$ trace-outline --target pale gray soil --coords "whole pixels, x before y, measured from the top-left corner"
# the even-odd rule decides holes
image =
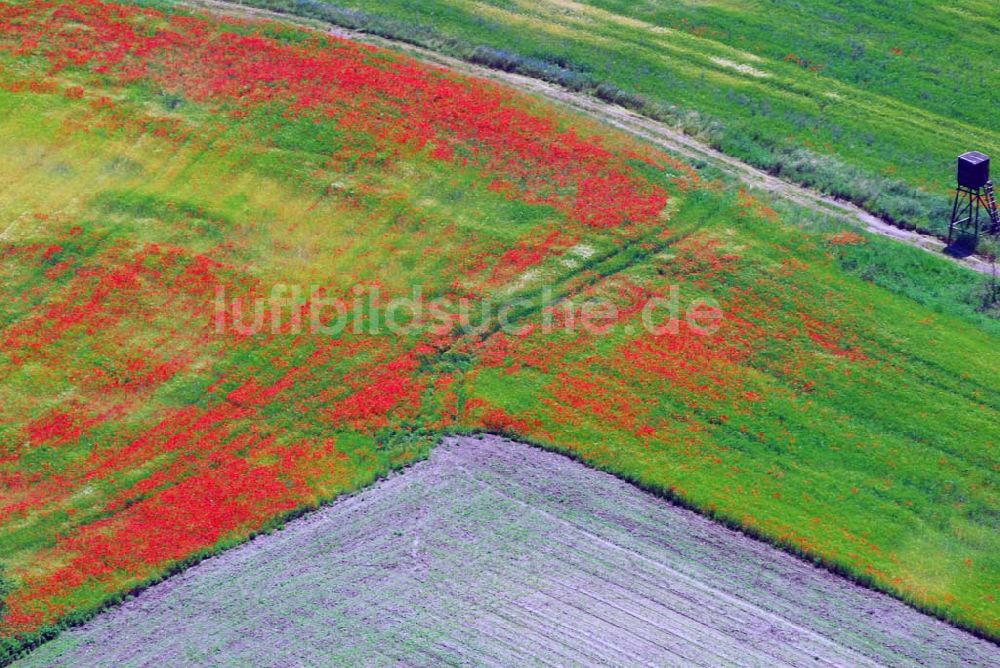
[[[17,666],[158,666],[443,665],[659,665],[856,666],[877,664],[943,666],[999,665],[999,648],[917,612],[894,599],[860,587],[567,458],[495,437],[447,439],[428,459],[399,474],[185,571],[39,648]]]
[[[942,254],[946,244],[936,237],[897,227],[849,202],[825,195],[795,183],[776,177],[725,154],[667,124],[654,120],[622,107],[527,76],[492,69],[440,54],[431,50],[369,34],[312,20],[245,6],[230,0],[175,0],[176,4],[186,5],[219,13],[280,20],[317,28],[333,35],[403,52],[422,60],[466,75],[495,80],[585,114],[603,123],[636,136],[668,152],[683,158],[705,162],[753,187],[773,194],[807,208],[861,226],[870,232],[891,238],[950,259],[979,273],[992,273],[992,263],[977,255],[958,258]]]

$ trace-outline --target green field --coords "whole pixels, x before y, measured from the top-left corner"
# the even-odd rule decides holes
[[[403,56],[280,24],[195,16],[169,3],[0,2],[0,431],[0,585],[6,594],[0,622],[1,660],[145,584],[422,457],[448,432],[495,431],[562,451],[989,637],[1000,638],[1000,454],[1000,325],[988,280],[931,254],[834,225],[813,212],[766,199],[606,127],[499,85],[460,76]],[[718,328],[703,333],[689,320],[656,335],[643,320],[643,306],[653,299],[669,300],[675,285],[682,310],[708,299],[723,312]],[[372,325],[388,301],[409,297],[418,285],[425,298],[445,300],[444,319],[395,332]],[[359,330],[311,328],[311,302],[376,292],[378,300],[361,304]],[[243,308],[277,293],[256,332]],[[609,306],[594,327],[574,326],[594,302]],[[495,309],[461,324],[461,300]],[[660,309],[651,324],[668,325],[669,313]]]
[[[846,198],[897,224],[946,236],[957,154],[974,149],[1000,156],[999,85],[1000,6],[990,0],[962,0],[956,3],[813,0],[809,2],[730,0],[706,2],[631,2],[627,0],[432,0],[428,2],[348,0],[241,0],[241,4],[267,7],[325,20],[425,46],[472,61],[547,79],[636,109],[652,117],[666,120],[729,154],[788,179]]]

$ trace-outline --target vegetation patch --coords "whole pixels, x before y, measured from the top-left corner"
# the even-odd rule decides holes
[[[425,456],[443,433],[488,430],[530,439],[678,500],[987,636],[996,637],[1000,623],[996,476],[998,427],[997,321],[973,302],[954,301],[941,276],[967,295],[988,281],[924,253],[870,237],[844,244],[794,210],[705,178],[681,160],[500,86],[465,78],[386,51],[273,22],[215,19],[165,6],[31,0],[0,5],[0,179],[7,183],[0,209],[0,557],[9,586],[0,629],[6,659],[138,588]],[[415,294],[439,308],[425,319],[396,303]]]
[[[1000,156],[1000,135],[990,120],[999,101],[992,81],[999,66],[993,46],[1000,10],[986,2],[951,12],[931,3],[908,5],[864,1],[847,7],[838,2],[640,3],[618,0],[516,2],[455,0],[366,2],[359,0],[244,0],[240,3],[309,17],[433,49],[473,62],[550,81],[671,124],[727,153],[771,173],[852,202],[901,227],[947,237],[956,156],[972,148]],[[983,242],[980,251],[997,254],[996,243]]]

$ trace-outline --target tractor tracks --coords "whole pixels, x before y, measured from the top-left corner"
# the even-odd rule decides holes
[[[404,53],[425,62],[469,76],[500,82],[516,89],[551,101],[648,142],[674,155],[708,164],[754,188],[764,191],[809,209],[861,227],[868,231],[949,259],[971,270],[985,274],[993,272],[993,265],[986,258],[975,255],[956,257],[945,253],[946,243],[934,236],[900,228],[851,203],[777,177],[725,154],[667,124],[651,119],[629,109],[531,77],[474,64],[421,47],[320,21],[252,7],[225,0],[177,0],[176,4],[225,15],[283,21],[321,30],[330,35]]]

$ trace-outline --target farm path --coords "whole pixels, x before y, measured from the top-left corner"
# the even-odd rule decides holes
[[[860,226],[869,231],[951,259],[963,266],[981,273],[991,273],[994,266],[986,259],[976,255],[956,257],[943,253],[947,245],[936,237],[897,227],[851,203],[782,179],[725,154],[667,124],[651,119],[626,108],[531,77],[474,64],[410,44],[318,21],[251,7],[226,0],[175,0],[176,4],[208,10],[221,14],[274,19],[316,28],[335,36],[402,52],[426,62],[444,67],[466,75],[497,81],[573,109],[605,124],[631,134],[680,157],[709,164],[750,186],[773,194],[807,208]]]
[[[745,666],[996,665],[997,647],[913,610],[895,599],[863,588],[563,456],[493,436],[447,438],[427,460],[238,547],[196,565],[40,647],[16,666],[285,665],[740,665]]]

